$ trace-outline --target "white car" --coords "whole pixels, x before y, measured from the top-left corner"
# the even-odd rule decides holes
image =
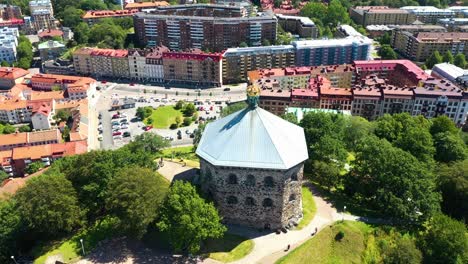
[[[122,113],[120,114],[120,118],[127,118],[128,116],[126,114]]]
[[[98,124],[98,130],[102,130],[103,128],[101,123],[99,126]]]
[[[118,130],[122,128],[118,125],[113,125],[112,128],[114,130]]]
[[[123,125],[119,128],[124,129],[128,129],[128,126],[124,124],[125,125]]]
[[[122,136],[118,135],[114,136],[113,137],[114,140],[118,140],[122,139]]]

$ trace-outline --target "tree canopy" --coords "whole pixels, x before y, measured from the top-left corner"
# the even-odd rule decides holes
[[[218,238],[222,237],[227,228],[220,223],[221,219],[216,209],[212,203],[208,203],[198,195],[195,188],[189,183],[181,181],[174,181],[164,202],[161,212],[160,219],[157,224],[158,228],[162,231],[167,233],[171,244],[176,251],[187,251],[193,254],[199,251],[201,242],[209,238]]]

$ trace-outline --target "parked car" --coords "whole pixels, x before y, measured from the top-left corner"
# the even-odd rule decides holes
[[[112,117],[112,119],[116,119],[120,118],[120,115],[118,114],[114,114]]]
[[[102,115],[103,114],[99,113],[98,118],[101,119],[102,119]]]
[[[114,132],[112,132],[114,133],[111,135],[116,136],[122,135],[122,132],[118,131]]]
[[[120,118],[127,118],[127,115],[122,113],[121,115],[120,113]]]
[[[98,140],[101,141],[103,140],[103,136],[102,135],[98,135]]]
[[[184,132],[187,134],[190,134],[190,131],[188,129]]]
[[[148,131],[152,129],[154,127],[151,125],[147,126],[146,125],[143,129],[146,131]]]
[[[122,136],[120,135],[115,136],[113,138],[114,140],[118,140],[122,139]]]
[[[128,126],[124,124],[122,124],[121,129],[128,129]]]
[[[177,139],[181,140],[182,139],[182,135],[178,134]]]
[[[228,88],[224,88],[223,92],[224,91],[230,91],[232,89]]]
[[[120,122],[121,123],[128,123],[128,120],[124,118],[125,119],[121,119]]]
[[[120,129],[122,128],[118,125],[114,125],[113,127],[112,125],[112,129]]]
[[[123,137],[130,137],[131,136],[130,132],[127,131],[123,133]]]
[[[102,124],[99,124],[98,126],[98,130],[102,130],[103,129]]]
[[[135,86],[135,83],[131,83],[128,85],[132,86]]]
[[[194,138],[195,136],[193,132],[191,135],[190,133],[190,138]]]
[[[116,121],[111,122],[111,123],[114,127],[116,125],[120,125],[120,122]]]

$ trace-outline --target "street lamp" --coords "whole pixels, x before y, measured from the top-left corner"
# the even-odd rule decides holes
[[[344,215],[346,208],[346,207],[345,205],[343,210],[342,217],[342,221],[344,221]]]
[[[15,262],[13,263],[18,264],[18,262],[16,261],[14,256],[11,256],[11,259]]]
[[[83,243],[83,240],[81,237],[80,241],[82,249],[83,255],[84,257],[85,253],[84,247]]]

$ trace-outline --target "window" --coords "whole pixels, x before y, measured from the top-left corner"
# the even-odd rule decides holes
[[[291,194],[289,197],[289,201],[295,201],[296,199],[296,198],[295,194]]]
[[[254,198],[250,197],[247,197],[245,201],[245,205],[250,206],[255,206],[255,202]]]
[[[229,174],[228,179],[228,184],[236,184],[238,183],[237,178],[238,177],[234,174]]]
[[[268,176],[264,178],[264,185],[267,187],[272,187],[274,186],[274,182],[273,177],[269,176]]]
[[[256,182],[255,177],[252,175],[248,175],[246,181],[245,180],[245,185],[250,186],[255,186]]]
[[[267,198],[263,200],[263,207],[272,207],[273,205],[273,201],[269,198]]]
[[[238,202],[238,201],[237,197],[233,196],[229,196],[227,199],[227,203],[230,204],[237,204]]]
[[[291,176],[291,181],[297,181],[298,180],[297,173],[292,173]]]

